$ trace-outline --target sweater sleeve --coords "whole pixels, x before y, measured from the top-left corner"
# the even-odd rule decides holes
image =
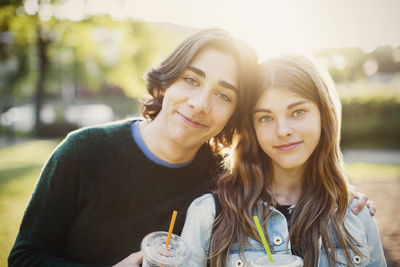
[[[61,256],[62,247],[68,235],[69,230],[74,220],[78,210],[78,200],[80,187],[78,173],[79,167],[77,164],[79,161],[79,145],[76,144],[76,136],[73,134],[67,137],[56,149],[45,165],[43,169],[33,194],[26,210],[14,245],[9,256],[8,261],[9,266],[88,266],[88,265],[71,262]]]

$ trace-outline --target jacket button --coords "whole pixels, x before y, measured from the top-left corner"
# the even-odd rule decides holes
[[[282,244],[283,241],[281,237],[278,236],[274,238],[273,243],[278,246]]]
[[[356,264],[360,264],[361,262],[361,257],[357,255],[353,257],[352,261]]]
[[[244,266],[242,260],[238,259],[235,264],[236,267],[243,267]]]

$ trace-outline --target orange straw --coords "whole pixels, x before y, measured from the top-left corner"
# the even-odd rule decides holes
[[[172,216],[168,233],[166,241],[165,249],[164,250],[163,257],[165,257],[167,252],[171,237],[174,226],[175,220],[176,220],[177,212],[178,211],[174,210]],[[164,267],[164,264],[159,265],[162,267]]]
[[[176,221],[177,212],[178,211],[174,210],[172,215],[172,219],[171,220],[169,229],[167,238],[166,242],[165,249],[169,249],[168,248],[170,241],[172,233],[174,227],[175,219]]]

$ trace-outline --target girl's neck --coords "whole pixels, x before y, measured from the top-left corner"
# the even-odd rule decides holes
[[[140,134],[145,144],[151,152],[159,158],[169,163],[176,164],[184,163],[189,161],[195,156],[197,152],[200,147],[192,148],[183,147],[178,144],[171,139],[168,135],[164,134],[165,132],[162,126],[155,120],[151,121],[143,121],[139,123]]]
[[[280,167],[275,165],[274,168],[274,179],[273,189],[274,197],[278,204],[283,205],[289,205],[296,204],[299,200],[301,195],[303,176],[303,168],[288,169],[284,169]]]

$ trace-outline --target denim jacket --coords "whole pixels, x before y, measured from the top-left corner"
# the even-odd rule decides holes
[[[212,194],[205,194],[192,202],[188,210],[184,227],[182,233],[182,237],[188,244],[192,252],[190,262],[185,266],[195,267],[206,266],[209,249],[209,245],[215,214],[215,204]],[[352,260],[355,266],[373,266],[375,267],[386,266],[386,262],[384,256],[377,227],[375,221],[370,215],[368,209],[364,208],[358,215],[352,213],[351,208],[354,203],[351,203],[346,214],[346,226],[350,233],[358,240],[367,245],[360,248],[364,255],[355,255],[353,251],[350,251]],[[284,215],[279,211],[271,206],[271,216],[267,223],[267,230],[274,250],[276,254],[291,254],[288,238],[288,224]],[[249,263],[261,256],[265,256],[265,251],[261,243],[249,237],[248,239],[249,243],[245,245],[244,249],[245,255],[240,258],[238,245],[234,244],[229,260],[229,266],[250,266]],[[323,248],[320,240],[320,256],[318,266],[322,267],[329,266],[328,262],[331,258]],[[342,249],[337,248],[336,250],[336,257],[339,262],[336,266],[347,266],[346,256]]]

